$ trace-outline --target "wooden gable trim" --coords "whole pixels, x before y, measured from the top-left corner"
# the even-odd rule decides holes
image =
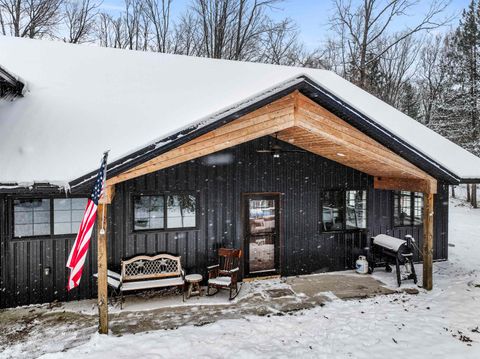
[[[121,182],[169,167],[184,162],[232,147],[264,136],[273,134],[287,128],[294,126],[295,117],[294,114],[294,104],[296,93],[292,93],[236,120],[203,135],[191,141],[153,159],[145,162],[125,172],[107,180],[107,185],[112,185]]]
[[[436,180],[417,167],[336,116],[297,91],[288,95],[223,126],[211,131],[167,152],[107,180],[109,186],[204,156],[268,135],[278,134],[278,138],[314,153],[379,178],[392,179],[373,182],[376,188],[398,185],[413,188],[419,188],[436,192]],[[344,158],[337,156],[339,151],[350,153]],[[393,179],[403,179],[395,182]],[[408,188],[394,188],[408,190]]]

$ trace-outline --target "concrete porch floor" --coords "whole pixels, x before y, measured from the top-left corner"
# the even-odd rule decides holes
[[[186,325],[202,326],[223,319],[239,319],[254,315],[260,316],[291,315],[298,311],[324,305],[333,300],[344,300],[357,299],[397,293],[398,290],[389,289],[380,281],[369,275],[364,276],[348,272],[330,274],[320,274],[255,281],[243,284],[240,294],[234,301],[228,301],[228,291],[223,291],[211,297],[193,297],[183,302],[179,295],[164,295],[157,293],[127,296],[122,311],[118,302],[109,305],[111,334],[119,336],[125,334],[164,329],[174,329]],[[39,342],[50,339],[47,333],[51,333],[53,328],[58,327],[58,331],[71,336],[71,340],[63,338],[63,343],[72,346],[79,345],[97,330],[97,311],[94,299],[74,302],[39,305],[2,310],[0,314],[0,348],[17,344],[35,335]],[[412,294],[419,293],[416,289],[411,287],[400,290]]]

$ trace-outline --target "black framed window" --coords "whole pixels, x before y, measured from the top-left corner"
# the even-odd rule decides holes
[[[394,194],[394,226],[408,226],[421,225],[423,222],[423,193],[416,192],[402,191],[395,191]]]
[[[322,215],[323,231],[336,231],[360,229],[365,229],[367,224],[367,190],[352,190],[344,191],[336,190],[334,191],[325,191],[323,195],[322,210]]]
[[[50,208],[51,204],[49,199],[17,199],[13,201],[14,217],[14,237],[21,238],[21,237],[44,236],[51,234],[51,223]]]
[[[54,229],[53,233],[56,235],[65,234],[72,234],[77,233],[85,211],[87,203],[87,198],[55,198],[53,203],[54,215],[54,219],[53,223]]]
[[[23,199],[13,199],[13,237],[18,238],[72,234],[77,234],[87,202],[87,198],[58,198],[36,199],[27,198]]]
[[[134,197],[134,231],[158,229],[158,230],[184,228],[195,228],[197,225],[197,203],[196,196],[191,194],[174,194],[170,195],[143,195]]]

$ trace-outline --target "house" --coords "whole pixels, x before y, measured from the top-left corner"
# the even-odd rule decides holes
[[[130,51],[46,41],[0,37],[0,78],[9,80],[9,89],[23,87],[16,97],[0,100],[0,307],[33,303],[94,297],[98,287],[92,275],[97,271],[97,240],[93,237],[80,287],[70,292],[65,291],[68,273],[65,264],[103,152],[110,149],[105,207],[108,215],[108,269],[118,270],[122,259],[141,254],[168,253],[182,256],[182,264],[188,273],[205,273],[207,266],[217,261],[217,249],[223,246],[240,248],[245,251],[240,276],[292,275],[350,269],[373,235],[384,233],[399,237],[411,233],[423,251],[425,288],[431,288],[431,261],[448,259],[448,185],[480,181],[480,159],[330,71]]]

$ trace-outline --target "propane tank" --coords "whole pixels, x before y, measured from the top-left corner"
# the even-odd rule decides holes
[[[361,254],[356,262],[356,272],[360,274],[367,274],[368,272],[368,261],[367,261],[365,256],[362,255]]]

